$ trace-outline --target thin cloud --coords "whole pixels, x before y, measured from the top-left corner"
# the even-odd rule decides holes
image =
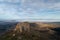
[[[30,19],[60,19],[60,15],[59,17],[60,13],[59,15],[60,11],[60,1],[58,0],[0,0],[0,15],[1,13],[0,20],[3,16],[3,20],[4,18],[9,19],[28,19],[26,20]],[[55,17],[56,18],[54,18],[54,17]]]

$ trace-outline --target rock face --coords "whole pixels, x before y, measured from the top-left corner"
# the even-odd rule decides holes
[[[43,24],[39,23],[40,24],[36,23],[32,23],[26,22],[22,22],[17,24],[15,29],[13,30],[20,32],[20,33],[25,32],[30,32],[34,30],[41,31],[46,31],[44,32],[51,31],[49,28],[51,28],[49,27],[53,25],[51,25],[45,24],[47,25]],[[43,27],[42,28],[42,26],[43,26]],[[47,26],[48,26],[48,27],[47,28]]]
[[[30,26],[28,22],[20,22],[22,23],[18,23],[16,26],[15,31],[23,32],[24,31],[29,32],[30,30]]]

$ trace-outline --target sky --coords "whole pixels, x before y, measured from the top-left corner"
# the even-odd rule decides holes
[[[34,20],[32,21],[36,20],[39,21],[37,20],[48,21],[60,21],[60,0],[0,0],[0,20],[26,20],[30,21]]]

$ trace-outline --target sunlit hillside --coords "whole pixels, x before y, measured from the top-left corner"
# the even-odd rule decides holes
[[[58,28],[58,26],[56,26],[57,24],[54,23],[54,24],[52,23],[35,22],[33,23],[33,22],[19,22],[19,23],[15,24],[15,27],[14,28],[10,28],[11,29],[5,32],[3,35],[0,36],[0,40],[45,40],[46,39],[46,40],[57,40],[60,39],[60,36],[58,35],[59,32],[55,30],[54,30],[54,28],[56,28],[57,27]],[[13,27],[13,26],[12,26]],[[53,29],[53,30],[52,29]],[[58,30],[58,29],[57,30]]]

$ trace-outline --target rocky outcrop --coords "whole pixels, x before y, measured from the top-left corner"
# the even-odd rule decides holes
[[[17,24],[15,29],[13,30],[17,31],[22,32],[24,31],[29,32],[30,30],[30,26],[28,22],[22,22]]]
[[[41,31],[52,31],[49,29],[54,27],[54,25],[53,24],[49,24],[39,23],[33,23],[25,22],[21,22],[17,24],[15,29],[13,30],[20,32],[30,32],[34,30]]]

